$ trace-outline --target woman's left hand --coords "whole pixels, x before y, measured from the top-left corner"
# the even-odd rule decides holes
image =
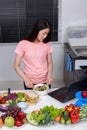
[[[47,83],[48,85],[52,83],[53,81],[53,80],[52,76],[49,76],[48,74],[47,79]]]
[[[26,87],[29,88],[33,88],[34,87],[32,82],[29,80],[27,81],[29,82],[25,82]]]

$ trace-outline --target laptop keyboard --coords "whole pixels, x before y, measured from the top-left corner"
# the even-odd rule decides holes
[[[65,102],[65,98],[67,95],[68,87],[64,87],[62,88],[61,88],[52,92],[51,92],[47,94],[62,102]]]
[[[67,92],[64,92],[56,96],[56,99],[60,99],[61,100],[65,98],[67,94]]]
[[[75,97],[71,94],[69,94],[68,89],[70,88],[66,87],[62,87],[64,88],[61,88],[52,92],[51,92],[47,94],[54,98],[60,101],[60,102],[64,102],[63,103],[68,101],[73,98]]]
[[[82,79],[84,80],[81,80],[70,85],[66,87],[63,87],[59,89],[49,93],[47,94],[54,98],[60,101],[61,102],[66,102],[74,98],[75,98],[75,93],[79,91],[85,91],[83,90],[87,91],[87,79]]]

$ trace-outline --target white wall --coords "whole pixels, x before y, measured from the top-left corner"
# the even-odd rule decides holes
[[[1,58],[0,67],[0,81],[8,81],[13,80],[11,81],[16,80],[20,80],[19,76],[17,75],[13,68],[13,66],[15,54],[14,52],[16,45],[10,45],[6,46],[0,46],[0,60]],[[62,60],[63,56],[63,47],[62,49],[61,45],[56,44],[52,44],[53,50],[53,54],[54,70],[53,75],[54,79],[62,79],[63,75],[62,69],[63,67],[63,63],[62,65],[63,61],[63,58]],[[60,59],[61,57],[61,61]]]
[[[13,45],[9,45],[7,46],[0,46],[0,60],[1,58],[0,67],[0,81],[3,81],[16,80],[20,78],[15,74],[15,72],[13,68],[14,56],[14,52],[15,46]]]
[[[62,40],[65,41],[65,36],[64,38],[65,34],[67,27],[77,25],[75,26],[82,25],[87,25],[87,0],[62,0],[62,11],[61,9],[62,15]]]
[[[65,32],[67,27],[71,25],[72,24],[83,23],[81,24],[86,23],[87,25],[87,0],[62,0],[62,19],[61,23],[62,31],[62,38],[64,38]],[[0,46],[0,60],[1,58],[0,67],[0,82],[3,81],[7,81],[20,80],[19,76],[16,74],[13,68],[14,54],[15,56],[14,50],[16,46],[17,45],[10,45],[8,46]],[[62,80],[63,78],[63,56],[64,58],[63,53],[63,48],[62,44],[52,44],[53,50],[54,50],[53,53],[53,57],[54,67],[53,76],[56,81],[58,80]]]

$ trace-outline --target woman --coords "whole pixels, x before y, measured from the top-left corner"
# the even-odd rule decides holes
[[[14,68],[17,73],[23,80],[25,84],[25,89],[32,88],[34,87],[34,84],[44,83],[48,84],[48,85],[52,83],[52,73],[53,69],[52,56],[52,48],[50,43],[49,42],[51,39],[51,28],[50,24],[47,19],[39,19],[41,20],[37,20],[35,24],[29,37],[25,40],[20,41],[15,50],[16,55],[15,58],[14,64]],[[23,59],[24,67],[24,71],[22,70],[20,66],[22,62]]]

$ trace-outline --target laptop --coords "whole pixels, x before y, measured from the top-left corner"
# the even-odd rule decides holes
[[[48,95],[54,98],[63,103],[73,99],[75,98],[75,93],[79,91],[84,91],[85,90],[86,92],[87,88],[87,79],[83,79],[85,80],[81,80],[70,85],[69,86],[65,86],[61,88],[54,91],[48,93]]]

